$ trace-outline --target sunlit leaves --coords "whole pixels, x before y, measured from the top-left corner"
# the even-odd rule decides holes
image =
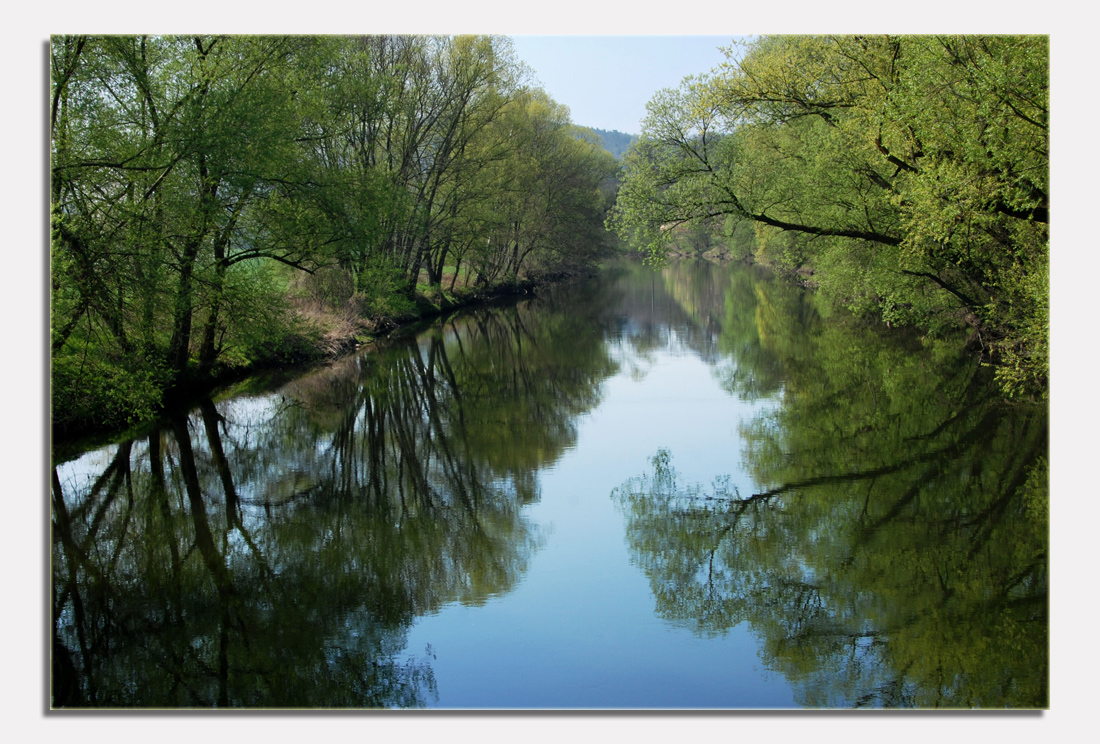
[[[613,223],[623,238],[659,257],[682,222],[701,224],[722,214],[772,227],[757,242],[756,258],[766,263],[811,272],[824,291],[858,311],[878,313],[886,322],[913,324],[937,331],[953,326],[968,325],[992,362],[1005,370],[1001,377],[1006,395],[1045,395],[1047,372],[1044,312],[1048,255],[1048,43],[1044,37],[771,36],[728,50],[728,61],[708,76],[654,96],[641,138],[626,161],[625,179]]]
[[[527,73],[505,36],[179,36],[53,37],[51,100],[54,293],[52,348],[57,356],[94,360],[61,367],[159,378],[177,386],[253,362],[327,351],[302,345],[302,327],[284,311],[297,300],[290,288],[304,281],[293,272],[335,269],[351,276],[357,296],[341,320],[363,323],[355,311],[384,316],[408,314],[423,269],[432,289],[440,290],[444,273],[474,285],[588,268],[607,243],[602,223],[614,191],[615,161],[573,128],[565,108],[527,85]],[[56,380],[67,406],[55,409],[59,428],[92,427],[148,412],[147,401],[106,400],[96,394],[103,380],[77,376]],[[287,322],[249,323],[255,317]]]

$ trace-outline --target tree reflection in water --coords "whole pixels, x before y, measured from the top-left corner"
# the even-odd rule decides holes
[[[765,665],[787,677],[803,706],[1034,707],[1047,705],[1047,409],[996,400],[981,369],[951,341],[922,339],[831,314],[813,295],[746,268],[679,263],[654,273],[644,266],[619,267],[589,287],[449,319],[266,392],[204,402],[192,412],[171,417],[146,436],[60,463],[52,473],[52,689],[55,707],[415,707],[437,698],[431,649],[406,647],[413,622],[453,602],[479,605],[516,587],[543,538],[523,507],[541,498],[538,471],[557,462],[577,441],[578,419],[599,405],[603,381],[620,370],[641,379],[667,354],[698,354],[728,393],[752,402],[753,416],[740,424],[741,470],[703,489],[677,476],[670,451],[658,453],[652,470],[616,490],[632,557],[650,579],[660,616],[706,637],[745,623],[757,634]]]
[[[994,397],[981,368],[949,346],[879,331],[843,317],[820,317],[804,293],[737,271],[723,300],[727,323],[718,342],[730,355],[717,373],[730,391],[750,400],[770,397],[774,404],[742,427],[743,461],[758,489],[742,494],[723,477],[707,488],[680,482],[667,450],[656,453],[652,472],[628,481],[613,493],[626,517],[627,539],[634,558],[650,580],[660,616],[704,635],[720,634],[745,621],[761,639],[761,658],[795,685],[801,705],[815,707],[1043,707],[1048,704],[1047,413],[1044,406],[1005,404]],[[665,275],[673,293],[685,277],[675,269]]]
[[[95,454],[53,470],[53,701],[55,706],[160,707],[415,707],[435,697],[431,648],[405,650],[406,632],[415,618],[454,601],[477,604],[513,588],[541,539],[520,508],[539,497],[535,469],[556,459],[575,440],[575,418],[598,403],[599,382],[615,370],[597,334],[576,332],[590,318],[559,313],[535,330],[523,306],[485,310],[390,343],[384,351],[349,358],[263,396],[204,402],[188,416],[177,414],[143,440],[122,443],[96,473]]]

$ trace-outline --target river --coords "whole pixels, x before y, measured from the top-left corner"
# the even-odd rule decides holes
[[[751,267],[683,261],[656,271],[636,263],[613,266],[594,279],[544,289],[530,299],[465,312],[398,333],[370,349],[293,379],[257,378],[165,420],[146,434],[55,462],[52,477],[52,694],[55,707],[532,708],[1035,708],[1049,704],[1047,408],[1000,402],[983,369],[954,342],[872,325],[832,310],[815,295]]]

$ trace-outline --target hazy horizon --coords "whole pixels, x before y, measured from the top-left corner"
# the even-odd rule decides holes
[[[659,89],[678,87],[685,76],[706,73],[726,59],[719,47],[732,45],[735,36],[587,35],[513,35],[517,56],[533,69],[544,90],[558,102],[569,107],[573,124],[631,134],[640,134],[646,105]]]

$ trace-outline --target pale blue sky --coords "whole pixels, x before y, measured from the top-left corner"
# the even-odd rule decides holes
[[[726,59],[718,46],[730,46],[733,36],[661,36],[657,35],[585,36],[513,35],[517,56],[533,68],[544,89],[554,100],[569,107],[572,121],[579,125],[639,135],[646,104],[659,89],[677,87],[685,76],[708,72]]]

